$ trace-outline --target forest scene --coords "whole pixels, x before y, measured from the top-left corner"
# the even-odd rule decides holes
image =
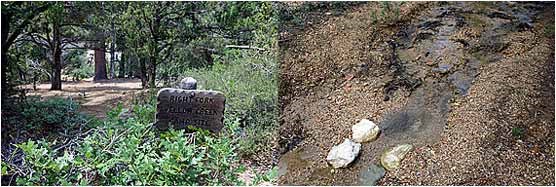
[[[181,2],[171,1],[1,1],[1,184],[7,186],[249,186],[414,186],[418,185],[471,186],[555,186],[555,170],[555,2],[438,2],[415,1],[331,2],[284,1],[273,2],[213,1]]]
[[[249,2],[2,2],[2,185],[234,185],[272,182],[276,164],[272,162],[274,134],[277,126],[277,14],[273,3]],[[173,87],[184,77],[195,77],[200,89],[222,91],[227,98],[224,127],[218,136],[201,130],[193,133],[182,130],[156,131],[153,126],[156,109],[156,93],[160,88]]]

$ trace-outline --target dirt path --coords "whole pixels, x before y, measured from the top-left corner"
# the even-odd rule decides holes
[[[284,154],[280,162],[280,183],[302,185],[344,185],[365,184],[366,168],[378,162],[378,155],[388,148],[401,143],[411,143],[417,148],[404,160],[402,169],[387,174],[378,184],[420,184],[439,185],[462,184],[512,184],[517,185],[554,184],[554,37],[546,34],[546,27],[555,20],[541,20],[536,17],[554,17],[554,4],[488,3],[406,3],[400,7],[401,24],[377,25],[371,15],[379,7],[377,2],[355,8],[344,15],[332,18],[323,23],[291,35],[282,46],[281,91],[288,90],[281,99],[282,117],[280,146]],[[364,117],[377,122],[383,131],[377,141],[363,145],[359,157],[349,168],[334,170],[324,161],[329,149],[351,135],[351,126]],[[524,132],[517,137],[510,133],[522,128]]]
[[[138,79],[117,79],[93,82],[91,78],[76,82],[64,82],[61,91],[53,91],[49,90],[51,84],[43,84],[37,85],[37,90],[33,90],[31,85],[27,85],[26,87],[29,91],[28,95],[39,95],[44,98],[55,97],[71,98],[81,103],[81,111],[88,114],[101,118],[106,117],[106,112],[115,106],[120,102],[127,103],[131,99],[133,95],[142,92],[141,81]]]

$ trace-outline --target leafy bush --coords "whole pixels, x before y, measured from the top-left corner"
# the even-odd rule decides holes
[[[262,174],[256,174],[255,178],[253,180],[253,184],[256,185],[261,185],[262,182],[274,182],[277,180],[278,176],[278,167],[275,167],[266,173],[261,175]]]
[[[65,74],[69,76],[73,77],[73,79],[78,81],[79,80],[86,78],[91,77],[94,75],[94,68],[92,64],[93,63],[89,63],[86,57],[86,51],[84,50],[72,50],[64,54],[64,58],[67,64],[65,68]]]
[[[199,89],[205,89],[222,91],[227,98],[226,102],[225,117],[227,119],[240,121],[243,128],[243,133],[244,138],[241,137],[239,150],[242,155],[250,155],[263,150],[269,150],[272,145],[270,140],[274,137],[273,133],[277,126],[278,112],[278,104],[277,97],[278,93],[277,76],[277,65],[274,55],[254,55],[255,51],[248,51],[230,50],[224,56],[220,57],[221,61],[216,62],[213,66],[209,68],[190,70],[183,74],[193,77],[199,81]]]
[[[217,138],[212,136],[207,132],[200,130],[191,134],[185,134],[183,130],[171,130],[163,132],[156,131],[151,123],[144,123],[151,120],[144,117],[154,114],[154,107],[148,105],[144,107],[136,106],[134,110],[135,114],[125,120],[120,116],[125,112],[120,105],[108,113],[108,118],[103,125],[93,129],[83,138],[74,138],[66,147],[43,141],[29,141],[17,145],[25,154],[23,161],[24,167],[19,174],[17,185],[236,185],[241,184],[236,175],[241,172],[235,152],[235,141],[227,136]],[[233,123],[228,127],[234,127]]]
[[[4,113],[3,122],[8,123],[2,127],[17,128],[24,128],[27,130],[42,130],[43,128],[56,129],[60,128],[69,129],[73,128],[75,124],[81,124],[88,120],[86,116],[78,112],[79,106],[77,103],[70,99],[58,98],[43,100],[39,97],[29,97],[22,102],[13,103],[9,104],[13,107],[6,107]]]

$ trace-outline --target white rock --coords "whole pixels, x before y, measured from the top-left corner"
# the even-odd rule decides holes
[[[380,130],[378,126],[374,123],[373,122],[366,119],[362,119],[360,122],[352,126],[352,138],[355,142],[362,143],[366,142],[373,141],[377,138],[378,135]]]
[[[196,90],[197,86],[197,80],[191,77],[187,77],[183,79],[182,79],[179,85],[180,90],[181,89],[190,90]]]
[[[388,170],[393,170],[398,168],[401,164],[401,162],[407,153],[413,149],[412,145],[406,144],[402,144],[404,145],[399,145],[382,154],[381,159],[381,163],[384,168]]]
[[[345,167],[351,163],[358,155],[362,144],[356,143],[348,139],[345,139],[343,143],[339,145],[332,147],[326,159],[334,168],[340,168]]]

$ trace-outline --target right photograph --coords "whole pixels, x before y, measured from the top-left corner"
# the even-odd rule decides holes
[[[279,4],[280,20],[279,28],[280,68],[279,87],[280,123],[277,150],[279,155],[278,185],[519,185],[555,185],[555,26],[555,2],[285,2]]]

